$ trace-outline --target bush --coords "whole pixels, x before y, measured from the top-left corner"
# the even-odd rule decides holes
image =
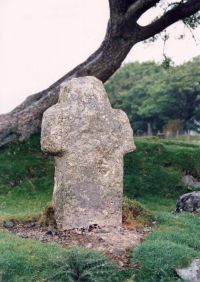
[[[180,244],[165,240],[160,239],[156,240],[149,241],[136,248],[133,255],[133,260],[134,264],[138,264],[140,269],[139,269],[135,279],[139,282],[145,281],[152,282],[169,282],[176,281],[175,268],[188,265],[193,258],[198,255],[196,251],[188,246],[184,246]]]
[[[57,227],[57,223],[56,222],[54,213],[54,209],[52,205],[52,203],[48,203],[46,207],[43,209],[39,219],[39,223],[46,226],[52,225],[51,226]]]
[[[125,194],[130,198],[145,197],[151,195],[163,196],[169,198],[179,197],[178,196],[187,192],[187,187],[183,185],[182,180],[183,175],[188,172],[196,177],[200,177],[200,151],[199,146],[189,145],[188,144],[179,146],[179,144],[174,142],[170,143],[169,141],[163,140],[164,141],[147,138],[138,138],[136,141],[136,151],[125,156],[124,167],[124,184]]]
[[[74,281],[89,282],[105,282],[114,281],[114,276],[115,272],[114,265],[110,262],[102,255],[98,252],[80,249],[72,249],[67,251],[65,256],[60,261],[56,261],[55,265],[57,270],[49,277],[49,282],[61,281],[76,282]]]
[[[116,278],[120,272],[115,269],[115,265],[100,253],[96,251],[80,249],[80,248],[67,250],[56,244],[46,244],[32,240],[26,240],[10,234],[8,232],[0,231],[0,278],[2,275],[2,282],[13,282],[28,281],[32,282],[39,281],[60,281],[69,281],[105,282],[124,281]]]
[[[128,225],[132,225],[140,223],[144,225],[148,225],[152,223],[153,220],[155,220],[155,218],[151,212],[147,209],[142,206],[138,201],[129,199],[130,198],[124,197],[123,202],[123,213],[122,211],[123,217],[123,223]]]
[[[199,217],[192,214],[183,213],[179,214],[172,214],[168,212],[162,212],[158,217],[158,222],[159,228],[153,230],[145,239],[142,245],[135,248],[132,254],[132,262],[139,267],[135,274],[135,279],[139,282],[143,281],[154,282],[172,282],[177,281],[176,276],[175,269],[178,268],[184,267],[190,264],[192,260],[200,256],[200,244],[199,240],[200,224]]]

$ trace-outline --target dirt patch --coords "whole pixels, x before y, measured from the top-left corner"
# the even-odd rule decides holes
[[[127,268],[129,265],[129,257],[130,251],[142,241],[144,236],[151,230],[151,228],[139,227],[136,226],[131,228],[126,226],[120,227],[99,228],[98,226],[91,226],[87,229],[77,229],[73,230],[61,231],[56,230],[53,226],[46,227],[40,225],[36,223],[29,223],[25,224],[20,224],[16,225],[11,228],[7,228],[10,232],[23,238],[34,239],[38,240],[45,243],[51,242],[55,242],[61,244],[64,248],[75,247],[81,247],[98,250],[102,252],[110,258],[118,262],[119,268]]]

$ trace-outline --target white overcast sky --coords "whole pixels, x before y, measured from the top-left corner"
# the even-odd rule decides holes
[[[4,0],[0,0],[0,108],[0,113],[8,112],[24,100],[29,95],[44,89],[61,77],[68,71],[87,58],[99,45],[104,37],[108,16],[108,0]],[[166,49],[169,56],[178,64],[188,60],[195,56],[200,55],[200,45],[196,45],[188,32],[185,40],[179,41],[173,39],[167,43]],[[125,62],[154,60],[158,62],[162,59],[162,43],[159,41],[151,46],[139,44],[132,49]],[[139,22],[143,24],[151,20],[150,13]],[[183,30],[181,26],[177,25],[175,31],[175,37],[178,37],[179,32]]]

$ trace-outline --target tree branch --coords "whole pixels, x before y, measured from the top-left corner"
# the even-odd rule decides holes
[[[113,37],[123,37],[124,32],[126,34],[124,37],[131,37],[133,32],[134,34],[135,32],[134,27],[138,28],[137,27],[137,21],[140,16],[149,9],[159,2],[161,0],[109,0],[110,12],[110,21],[109,19],[111,33]],[[129,36],[126,35],[129,34]]]
[[[137,18],[138,19],[142,14],[155,5],[159,2],[161,1],[159,0],[138,0],[132,4],[128,9],[125,15],[125,17],[127,20],[131,18],[133,16]]]
[[[76,67],[53,84],[47,89],[29,97],[20,105],[11,112],[5,115],[0,115],[0,146],[15,140],[21,140],[26,138],[35,133],[40,131],[41,120],[44,111],[57,102],[60,85],[73,77],[78,77],[90,75],[97,77],[104,82],[118,69],[128,53],[135,44],[152,36],[160,32],[170,25],[181,19],[187,18],[200,10],[200,0],[189,0],[186,2],[182,0],[177,6],[168,11],[159,19],[145,27],[141,27],[137,23],[138,18],[145,12],[161,0],[109,0],[110,10],[110,18],[107,29],[106,35],[100,47],[84,62]]]
[[[110,12],[111,17],[113,15],[124,15],[127,11],[130,6],[131,5],[138,0],[109,0]]]
[[[194,0],[190,0],[185,3],[182,3],[173,8],[165,13],[165,14],[155,21],[148,25],[143,27],[140,27],[139,41],[142,41],[147,39],[159,33],[169,26],[180,20],[188,17],[196,13],[200,10],[200,1]]]

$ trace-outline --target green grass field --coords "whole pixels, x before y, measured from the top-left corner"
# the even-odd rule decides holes
[[[129,278],[133,281],[146,282],[169,281],[178,281],[174,271],[176,267],[186,265],[191,262],[193,258],[200,257],[200,244],[198,238],[200,231],[200,218],[191,214],[173,214],[177,197],[187,191],[187,187],[182,184],[181,179],[185,172],[189,172],[196,177],[200,177],[200,149],[198,145],[174,140],[159,140],[155,138],[136,138],[137,151],[129,154],[125,157],[124,174],[124,194],[130,198],[139,200],[144,206],[151,210],[156,217],[158,222],[157,226],[131,254],[132,268],[129,272],[117,272],[111,263],[100,254],[92,251],[80,250],[73,250],[67,251],[56,244],[46,244],[19,238],[2,229],[0,233],[0,275],[3,281],[47,281],[48,277],[58,273],[54,281],[77,281],[77,271],[81,273],[82,277],[80,281],[125,281]],[[24,220],[38,217],[45,206],[50,202],[53,188],[53,159],[44,155],[40,150],[39,137],[35,136],[28,141],[21,143],[14,143],[0,149],[0,226],[5,219]],[[71,265],[76,265],[75,270]]]
[[[41,151],[38,136],[35,136],[28,141],[21,143],[15,143],[0,149],[0,218],[8,218],[12,217],[16,219],[20,219],[29,217],[38,216],[42,208],[44,208],[51,199],[53,184],[53,177],[54,173],[53,164],[53,159],[44,155]]]

